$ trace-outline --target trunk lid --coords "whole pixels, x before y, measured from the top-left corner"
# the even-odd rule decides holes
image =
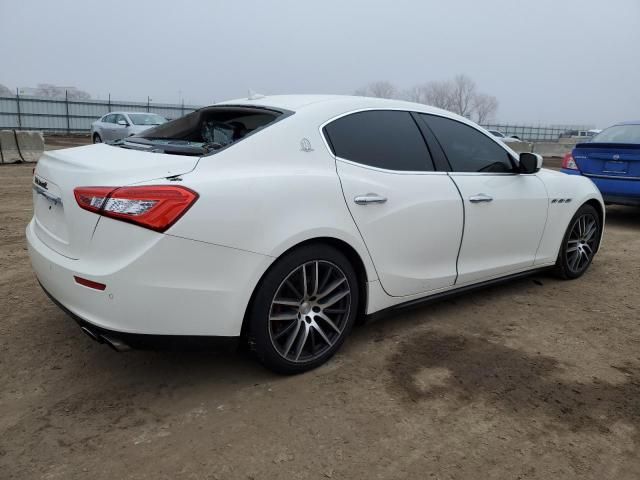
[[[625,178],[630,177],[640,177],[640,145],[635,144],[613,143],[582,143],[576,145],[572,153],[574,159],[578,167],[582,173],[588,176],[617,177]]]
[[[53,250],[69,258],[79,259],[88,251],[92,236],[100,216],[79,207],[74,196],[74,188],[81,186],[110,186],[117,187],[184,174],[193,170],[197,164],[199,157],[146,152],[115,147],[103,144],[86,146],[45,152],[37,163],[33,178],[34,230],[39,239]]]

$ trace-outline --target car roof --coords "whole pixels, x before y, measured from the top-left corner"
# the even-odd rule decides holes
[[[640,120],[636,120],[634,121],[626,121],[615,124],[615,126],[622,125],[640,125]]]
[[[422,104],[399,100],[358,96],[336,95],[271,95],[250,99],[246,98],[224,101],[215,105],[230,105],[257,106],[266,108],[281,109],[298,112],[308,110],[315,110],[322,113],[327,117],[336,116],[350,111],[379,108],[384,109],[404,109],[418,112],[431,113],[456,119],[471,124],[468,119],[438,108]]]
[[[103,117],[107,115],[114,114],[156,114],[153,112],[131,111],[112,111],[103,115]]]

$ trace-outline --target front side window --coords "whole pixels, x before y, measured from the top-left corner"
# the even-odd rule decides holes
[[[443,149],[454,172],[486,172],[509,173],[515,171],[510,156],[498,143],[479,131],[463,123],[450,119],[434,115],[420,114],[434,133]]]
[[[115,120],[115,116],[114,114],[110,114],[103,117],[102,122],[107,123],[115,123],[114,118]]]
[[[354,113],[340,118],[327,125],[324,130],[334,154],[338,157],[372,167],[400,171],[429,171],[434,170],[433,164],[429,151],[420,131],[410,113],[403,111],[375,110]]]

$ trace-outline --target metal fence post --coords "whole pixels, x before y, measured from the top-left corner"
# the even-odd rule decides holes
[[[111,96],[109,92],[108,97],[108,111],[107,113],[111,111]]]
[[[147,102],[147,112],[151,111],[150,110],[150,98],[148,95]]]
[[[69,135],[70,131],[70,120],[69,107],[68,96],[68,92],[69,91],[65,90],[65,100],[66,114],[67,132]]]
[[[21,117],[20,105],[19,96],[19,91],[17,87],[16,90],[16,105],[17,113],[18,129],[20,129],[22,128]]]
[[[184,116],[184,99],[182,99],[181,106],[181,116]]]

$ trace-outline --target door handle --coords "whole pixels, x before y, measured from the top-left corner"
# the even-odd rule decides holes
[[[493,197],[483,193],[480,193],[469,197],[469,201],[473,203],[490,202],[493,200]]]
[[[369,193],[365,195],[356,196],[354,199],[354,202],[359,205],[377,204],[381,204],[386,202],[388,198],[380,196],[374,193]]]

